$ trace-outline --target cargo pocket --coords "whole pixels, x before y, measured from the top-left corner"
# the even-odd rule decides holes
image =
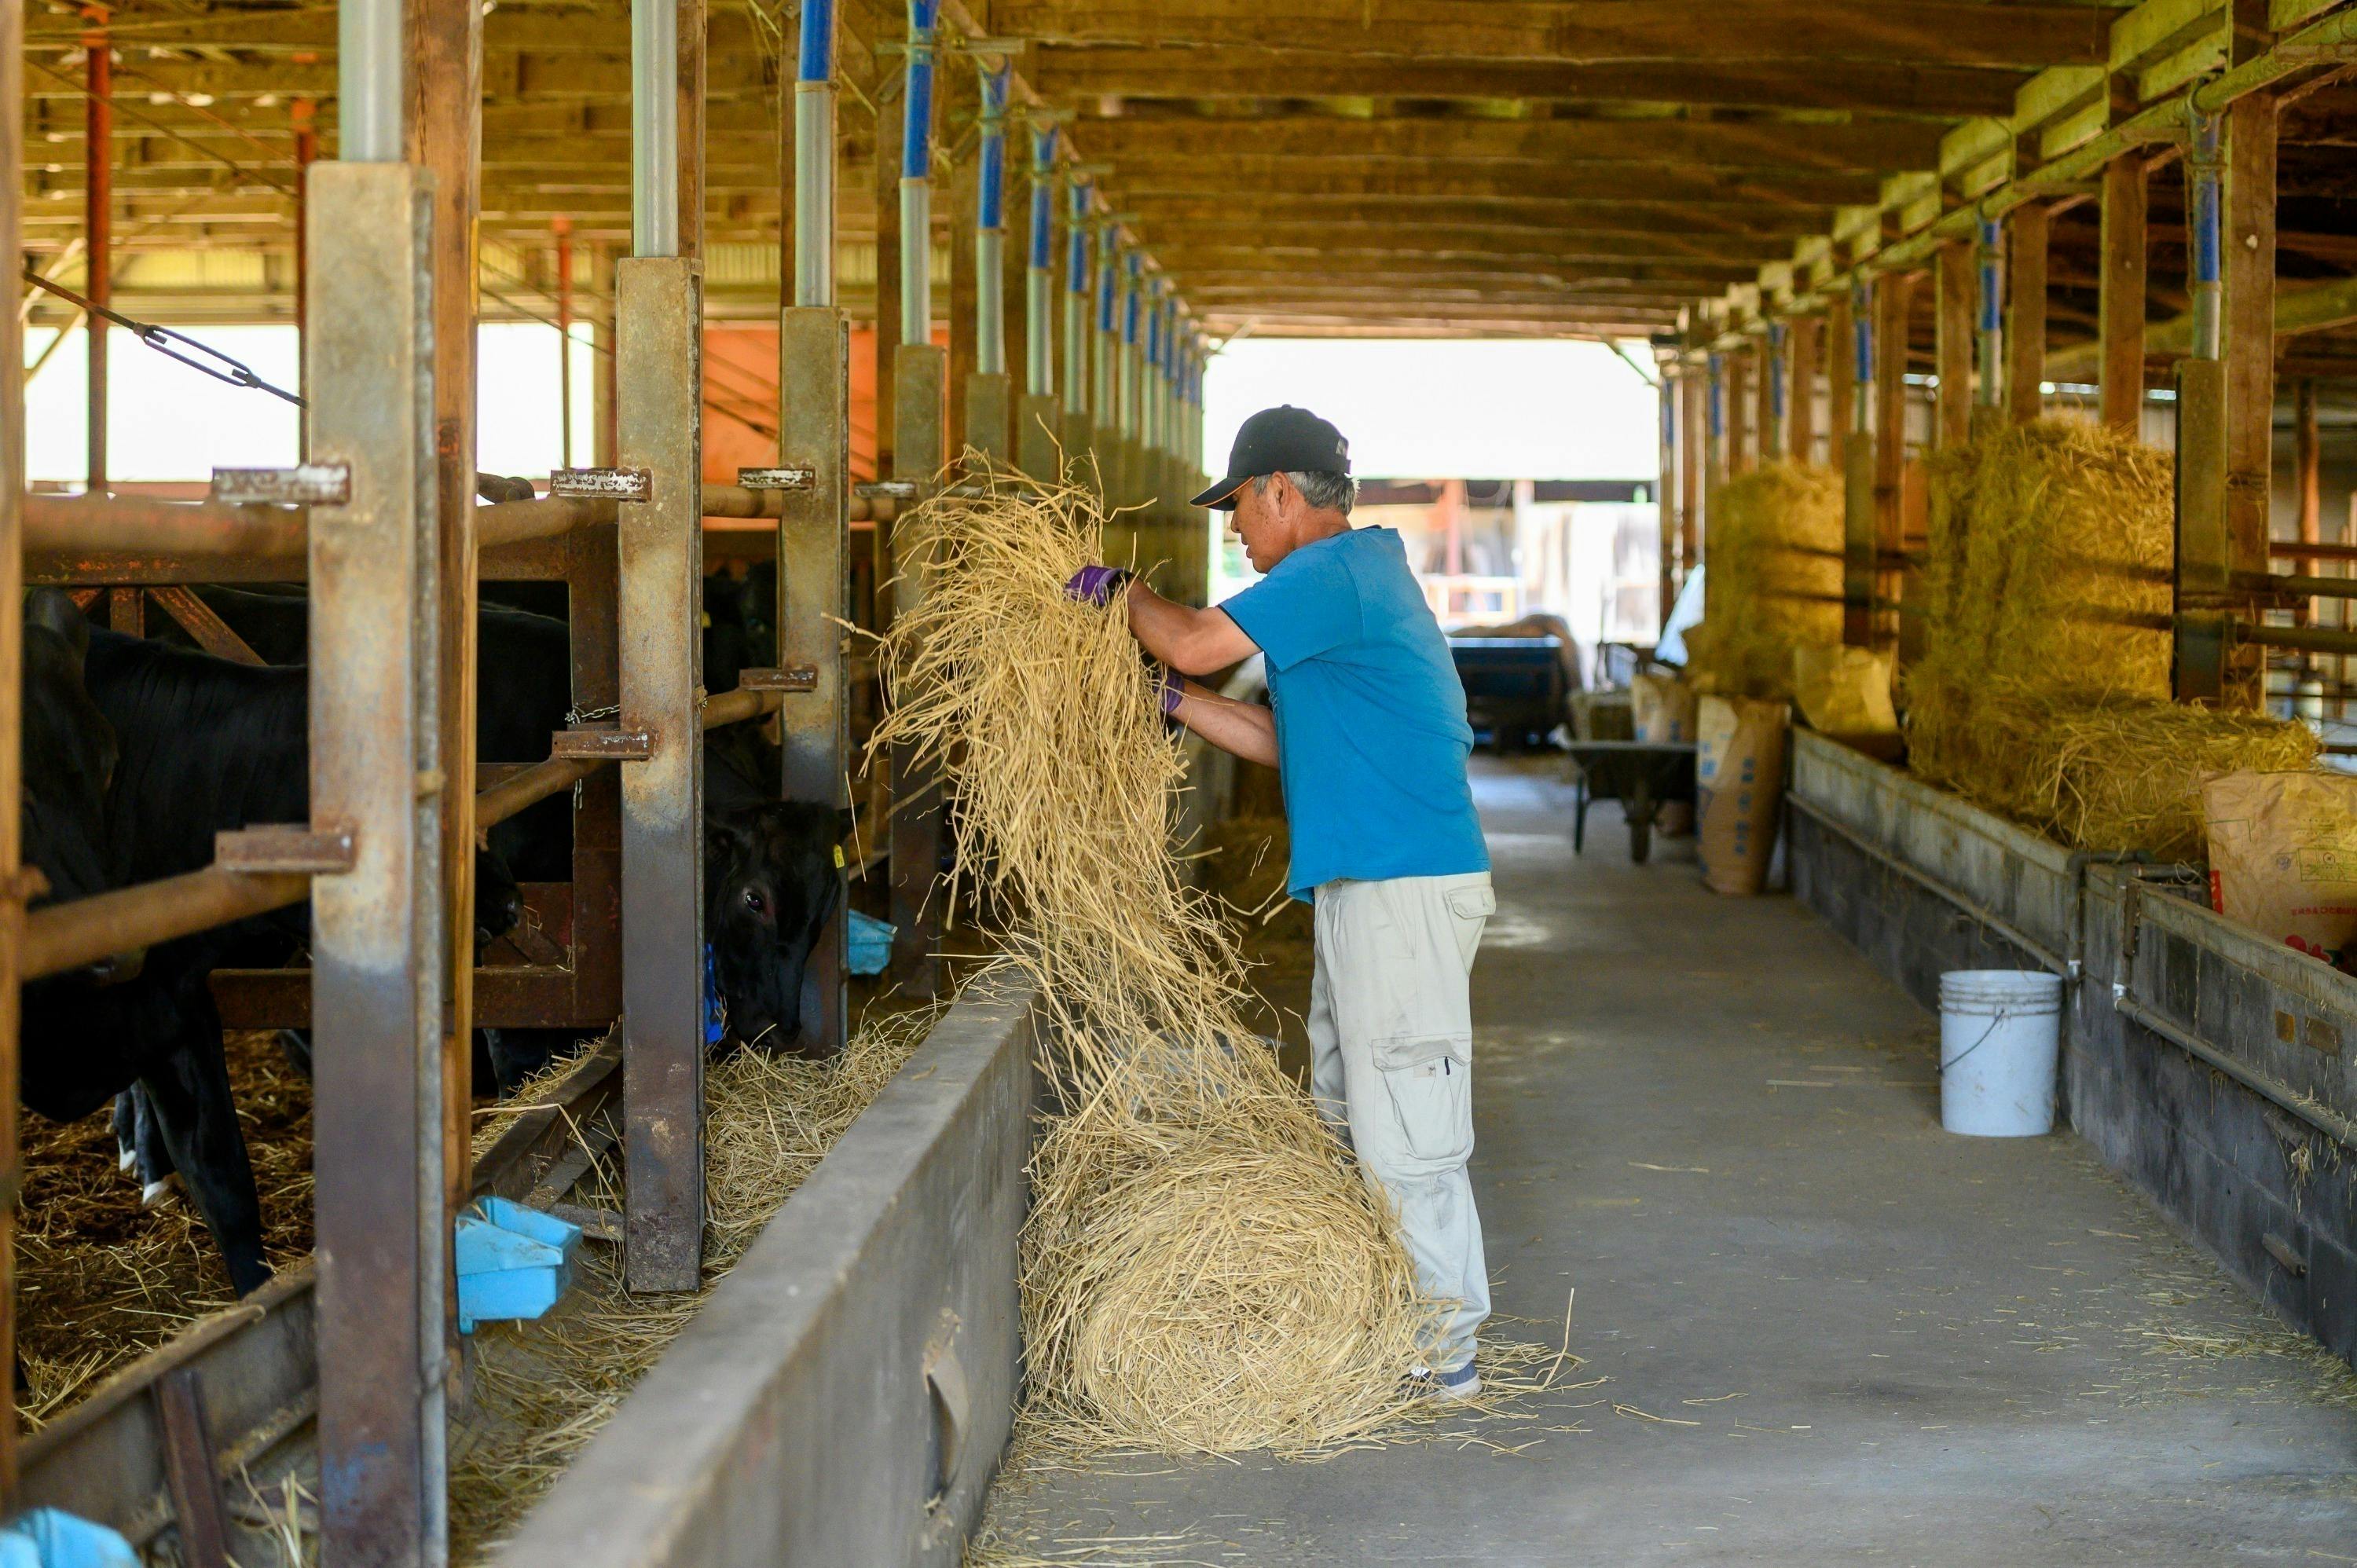
[[[1400,1132],[1401,1175],[1428,1175],[1460,1166],[1469,1157],[1473,1145],[1469,1045],[1459,1038],[1444,1037],[1394,1038],[1377,1043],[1372,1055]]]
[[[1463,919],[1485,919],[1496,911],[1494,887],[1486,885],[1461,888],[1448,894],[1448,901],[1453,915]]]

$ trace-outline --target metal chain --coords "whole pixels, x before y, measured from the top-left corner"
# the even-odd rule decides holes
[[[249,367],[231,356],[177,331],[132,318],[53,283],[27,265],[21,272],[26,281],[93,315],[127,328],[148,348],[212,378],[242,388],[267,392],[299,407],[307,406],[301,396],[264,381]],[[171,346],[176,342],[203,356],[203,360]]]

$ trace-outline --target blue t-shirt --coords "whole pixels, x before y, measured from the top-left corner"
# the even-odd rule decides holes
[[[1298,899],[1325,881],[1452,875],[1487,870],[1489,860],[1466,774],[1472,740],[1462,687],[1443,635],[1410,569],[1401,536],[1392,529],[1372,527],[1346,532],[1296,549],[1263,579],[1221,606],[1265,653],[1291,843],[1289,890]]]

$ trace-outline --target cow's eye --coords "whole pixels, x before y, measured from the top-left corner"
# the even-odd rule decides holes
[[[747,889],[742,896],[747,908],[757,915],[765,913],[767,908],[766,901],[759,891],[754,889]]]

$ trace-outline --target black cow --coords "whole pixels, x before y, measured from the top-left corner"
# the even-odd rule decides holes
[[[205,973],[201,941],[172,942],[130,959],[29,983],[23,989],[19,1093],[35,1112],[59,1121],[79,1120],[135,1082],[145,1084],[161,1113],[170,1153],[190,1173],[196,1199],[242,1294],[271,1277],[262,1251],[259,1205],[234,1112]],[[25,641],[22,819],[27,860],[49,883],[48,897],[62,900],[89,896],[126,882],[114,856],[104,804],[120,774],[119,737],[88,681],[89,628],[65,596],[42,590],[28,598]]]
[[[834,850],[849,829],[849,814],[823,805],[778,800],[779,759],[749,724],[707,736],[705,811],[706,927],[717,983],[734,1039],[774,1048],[792,1047],[801,1039],[801,998],[808,954],[842,887]],[[479,617],[478,756],[482,763],[532,763],[545,758],[552,732],[565,727],[572,706],[572,658],[566,625],[553,617],[487,603]],[[561,881],[571,875],[571,800],[560,793],[490,830],[490,846],[522,881]],[[307,627],[305,601],[289,595],[208,587],[199,591],[221,617],[264,658],[303,648]],[[508,1031],[493,1043],[492,1060],[503,1086],[545,1059],[554,1042],[549,1031]]]
[[[115,735],[119,756],[106,797],[105,873],[110,886],[130,886],[199,869],[210,863],[217,832],[259,824],[308,820],[307,674],[299,668],[253,667],[154,641],[90,630],[84,676],[90,695]],[[298,906],[167,942],[149,953],[138,989],[164,992],[167,1013],[121,1036],[169,1161],[149,1155],[142,1161],[151,1186],[173,1167],[183,1173],[223,1252],[241,1294],[270,1277],[261,1257],[258,1202],[231,1093],[210,976],[217,967],[281,965],[308,940],[307,906]],[[514,880],[494,856],[478,854],[478,941],[500,935],[521,913]],[[82,1074],[74,1085],[82,1095],[104,1090],[75,1113],[83,1113],[130,1081],[117,1069]]]

